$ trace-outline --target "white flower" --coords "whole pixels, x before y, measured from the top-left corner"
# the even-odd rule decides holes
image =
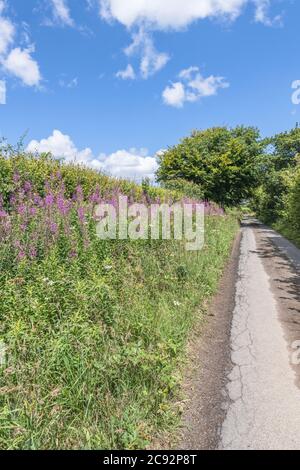
[[[104,266],[104,269],[108,271],[110,271],[113,267],[114,266],[106,265],[108,266]]]

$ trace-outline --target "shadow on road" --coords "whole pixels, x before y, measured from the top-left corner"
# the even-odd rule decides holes
[[[290,352],[292,353],[292,342],[300,340],[300,251],[293,245],[277,233],[266,226],[258,222],[250,224],[254,231],[257,243],[257,248],[256,252],[261,259],[269,276],[272,291],[277,301],[279,317],[283,326],[286,338]],[[297,378],[296,382],[300,389],[300,371],[298,365],[295,369]]]

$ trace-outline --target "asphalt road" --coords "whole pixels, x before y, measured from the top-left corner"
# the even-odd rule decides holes
[[[300,250],[275,232],[259,224],[254,220],[249,219],[243,226],[238,269],[235,290],[235,304],[231,322],[230,345],[230,362],[226,377],[226,384],[223,391],[224,399],[222,406],[226,413],[221,426],[216,431],[218,435],[218,449],[257,449],[270,450],[300,449],[300,394],[299,383],[300,367],[295,360],[295,341],[300,341],[300,288],[299,284],[300,264]]]

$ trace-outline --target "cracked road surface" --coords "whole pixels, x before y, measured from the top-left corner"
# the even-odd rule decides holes
[[[300,251],[272,230],[253,225],[250,221],[243,226],[238,273],[236,284],[235,305],[232,321],[230,345],[232,367],[228,375],[224,393],[225,418],[219,430],[219,449],[245,449],[284,450],[300,449],[300,390],[296,384],[297,373],[296,368],[291,365],[291,352],[287,328],[295,332],[300,316],[299,303],[289,308],[280,304],[282,298],[290,301],[288,292],[294,292],[295,302],[299,302],[299,287],[296,295],[291,286],[291,275],[286,275],[281,281],[279,269],[289,269],[284,263],[291,263],[295,270],[294,279],[299,280]],[[280,255],[276,262],[276,254],[267,254],[266,246],[274,246]],[[276,281],[281,283],[277,295],[273,285]],[[272,263],[273,277],[266,263]],[[268,244],[259,250],[262,239]],[[282,255],[287,259],[282,263]],[[287,315],[293,315],[289,321]],[[300,340],[300,331],[297,339]]]

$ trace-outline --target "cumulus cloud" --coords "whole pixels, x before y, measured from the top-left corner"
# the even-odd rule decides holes
[[[121,177],[130,179],[134,179],[138,181],[145,177],[152,179],[155,179],[155,173],[159,167],[156,158],[148,155],[147,149],[137,149],[133,148],[129,150],[119,150],[107,156],[102,156],[101,167],[102,170],[111,175],[117,177]]]
[[[136,77],[136,75],[132,65],[128,64],[128,65],[125,70],[121,70],[116,73],[116,77],[124,80],[128,80],[129,79],[134,80]]]
[[[175,82],[177,83],[173,83],[169,86],[167,86],[163,92],[163,99],[164,103],[170,106],[179,107],[177,108],[183,107],[183,105],[186,99],[185,87],[184,87],[183,83],[179,82]]]
[[[32,58],[31,54],[35,49],[32,47],[26,49],[22,49],[18,47],[10,51],[10,52],[6,58],[2,59],[2,64],[5,70],[11,74],[22,80],[23,83],[28,86],[38,86],[41,80],[41,76],[38,63]]]
[[[54,19],[59,23],[69,26],[74,26],[74,21],[71,17],[70,10],[66,0],[50,0],[52,6]]]
[[[180,72],[178,76],[180,80],[166,87],[162,94],[163,100],[166,105],[181,108],[187,102],[195,102],[200,100],[201,98],[216,95],[219,89],[229,88],[229,84],[224,77],[216,76],[211,75],[205,78],[200,72],[198,67],[193,66]]]
[[[5,105],[6,103],[6,82],[2,80],[0,80],[0,105]]]
[[[130,32],[133,38],[133,43],[124,51],[128,54],[136,53],[141,57],[140,66],[140,70],[142,78],[147,78],[157,72],[166,65],[170,58],[168,54],[157,51],[150,35],[150,31],[176,31],[185,29],[193,22],[206,19],[221,18],[232,21],[239,17],[242,13],[244,8],[249,4],[253,5],[255,9],[255,21],[270,25],[278,21],[279,17],[271,20],[267,14],[272,0],[150,0],[98,0],[100,4],[100,15],[106,21],[111,23],[117,21],[126,27]]]
[[[40,84],[41,76],[38,63],[33,58],[31,54],[34,52],[34,46],[30,46],[24,49],[17,47],[12,49],[15,40],[16,32],[16,27],[9,18],[3,16],[6,7],[6,3],[4,0],[0,0],[0,63],[4,71],[20,79],[26,86],[36,86]],[[28,42],[28,34],[25,30],[25,37]],[[24,22],[22,27],[27,26]]]
[[[69,136],[64,134],[58,130],[54,130],[51,136],[48,137],[39,141],[33,140],[28,144],[26,151],[34,153],[36,152],[41,153],[46,153],[50,152],[56,158],[62,158],[68,162],[73,161],[80,163],[85,163],[93,158],[92,152],[90,148],[86,148],[82,150],[78,150],[73,142]]]
[[[4,1],[0,1],[0,55],[4,54],[6,53],[9,46],[13,43],[15,34],[15,27],[10,19],[3,17],[2,14],[5,8],[5,3]]]
[[[101,15],[106,21],[117,20],[128,28],[143,24],[149,29],[156,30],[179,30],[198,20],[209,18],[218,18],[223,17],[232,20],[236,19],[242,12],[244,7],[250,3],[254,3],[257,8],[264,7],[265,11],[268,7],[270,2],[265,0],[162,0],[126,0],[100,0]]]
[[[125,54],[128,56],[138,55],[141,59],[140,64],[140,71],[142,78],[146,79],[150,76],[154,74],[164,67],[169,60],[168,54],[158,52],[155,47],[152,39],[150,35],[143,29],[145,28],[140,28],[138,33],[133,34],[132,38],[132,42],[125,50]]]
[[[74,162],[106,173],[116,177],[140,180],[144,177],[148,177],[153,180],[158,166],[156,158],[148,155],[148,151],[144,149],[119,150],[109,155],[102,154],[95,156],[90,148],[79,150],[69,136],[64,134],[58,130],[54,130],[51,136],[45,139],[39,141],[33,140],[28,144],[26,151],[34,153],[51,152],[55,158],[61,158],[67,162]]]

